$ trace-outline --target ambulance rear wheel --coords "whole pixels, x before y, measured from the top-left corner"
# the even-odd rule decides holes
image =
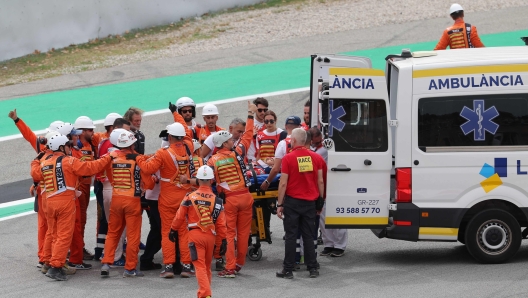
[[[521,235],[520,226],[517,220],[508,212],[498,209],[484,210],[471,219],[466,228],[465,239],[466,246],[470,254],[478,261],[484,263],[503,263],[513,256],[519,249],[521,242]]]
[[[253,247],[249,247],[248,250],[247,255],[250,260],[255,261],[259,261],[262,257],[262,252],[261,248],[256,249]]]

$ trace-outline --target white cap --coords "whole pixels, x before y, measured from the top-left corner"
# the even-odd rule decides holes
[[[214,171],[209,166],[205,165],[203,165],[197,170],[196,174],[196,178],[202,180],[209,180],[214,179]]]
[[[458,11],[463,11],[463,9],[461,5],[457,3],[455,3],[451,5],[449,14],[451,14]]]
[[[213,115],[219,115],[218,108],[213,104],[208,104],[204,106],[202,112],[202,116]]]
[[[74,124],[75,129],[94,129],[95,127],[92,120],[89,117],[85,116],[81,116],[77,118]]]
[[[223,143],[227,141],[232,138],[232,134],[224,130],[222,130],[213,135],[213,142],[216,148],[217,147],[222,147]]]
[[[118,118],[122,118],[122,116],[120,114],[116,113],[111,113],[107,115],[104,121],[104,126],[108,126],[113,125],[115,120]]]
[[[113,130],[110,135],[110,142],[115,146],[119,148],[126,148],[134,144],[137,140],[133,133],[125,129],[119,128]]]

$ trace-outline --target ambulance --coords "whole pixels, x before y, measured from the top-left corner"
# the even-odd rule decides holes
[[[311,123],[319,123],[325,136],[324,146],[329,150],[326,207],[326,228],[371,229],[377,237],[413,241],[458,241],[464,244],[475,259],[483,263],[499,263],[507,261],[517,252],[525,235],[521,230],[528,225],[528,47],[496,47],[412,53],[408,50],[387,57],[385,70],[373,69],[371,61],[363,57],[318,54],[311,57],[311,112]]]

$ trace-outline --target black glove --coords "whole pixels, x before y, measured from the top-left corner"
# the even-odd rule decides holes
[[[148,202],[146,198],[144,197],[146,196],[141,196],[140,200],[141,206],[142,209],[144,210],[148,210],[149,208]]]
[[[223,239],[220,247],[219,254],[221,255],[225,255],[225,254],[227,250],[227,240],[225,239]]]
[[[137,156],[140,154],[126,154],[126,159],[129,160],[133,160],[135,161]]]
[[[171,227],[171,229],[168,236],[170,241],[172,242],[176,242],[177,241],[178,233],[178,232],[174,230]]]
[[[173,113],[177,110],[177,109],[176,105],[172,104],[174,103],[169,102],[169,108],[172,114]]]
[[[320,195],[316,201],[316,210],[318,211],[322,211],[324,204],[324,200],[322,196],[321,197]]]
[[[222,199],[223,204],[226,204],[226,198],[225,193],[221,192],[223,193],[219,193],[218,196],[219,197]]]
[[[37,156],[36,159],[39,160],[45,155],[45,151],[40,152]]]

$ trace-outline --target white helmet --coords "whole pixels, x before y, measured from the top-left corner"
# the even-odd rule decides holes
[[[64,122],[62,121],[56,120],[58,121],[53,121],[49,126],[47,129],[47,132],[53,131],[57,131],[58,127],[64,124]]]
[[[189,106],[196,107],[196,105],[194,101],[191,98],[187,97],[181,97],[176,101],[176,105],[178,110],[182,108],[182,107]]]
[[[47,132],[45,136],[46,140],[48,140],[53,136],[56,134],[58,134],[58,132],[56,131],[51,131]]]
[[[461,5],[457,3],[455,3],[451,5],[449,15],[450,13],[450,15],[454,13],[454,12],[463,11],[463,9]]]
[[[203,165],[197,170],[196,174],[196,178],[202,180],[209,180],[214,179],[214,172],[211,168],[211,167],[207,165]]]
[[[222,147],[223,143],[227,141],[232,138],[232,134],[227,131],[223,130],[222,130],[213,135],[213,142],[216,148],[217,147]]]
[[[183,125],[177,122],[174,123],[169,125],[166,128],[168,134],[173,136],[182,137],[183,137],[187,134]]]
[[[193,151],[195,151],[201,148],[202,144],[201,146],[201,143],[196,139],[191,140],[193,141],[193,145],[194,149]]]
[[[202,112],[202,116],[213,115],[219,115],[218,108],[213,104],[208,104],[204,106]]]
[[[126,148],[134,144],[137,140],[133,133],[125,129],[119,128],[113,130],[110,135],[110,142],[115,146],[119,148]]]
[[[195,118],[196,114],[195,108],[196,106],[195,102],[190,98],[188,97],[180,97],[176,102],[176,106],[179,113],[183,107],[190,106],[192,109],[192,117]]]
[[[62,125],[58,127],[57,132],[61,134],[66,136],[70,134],[73,135],[78,135],[82,134],[82,131],[80,130],[76,130],[73,125],[73,124],[67,122]]]
[[[59,133],[55,133],[47,139],[47,144],[50,149],[54,151],[58,151],[60,146],[62,146],[69,142],[69,139],[65,136]]]
[[[74,124],[74,127],[77,129],[94,129],[95,127],[92,120],[89,117],[85,116],[81,116],[77,118]]]
[[[122,118],[122,116],[117,113],[111,113],[107,115],[104,121],[104,126],[112,126],[117,118]]]

